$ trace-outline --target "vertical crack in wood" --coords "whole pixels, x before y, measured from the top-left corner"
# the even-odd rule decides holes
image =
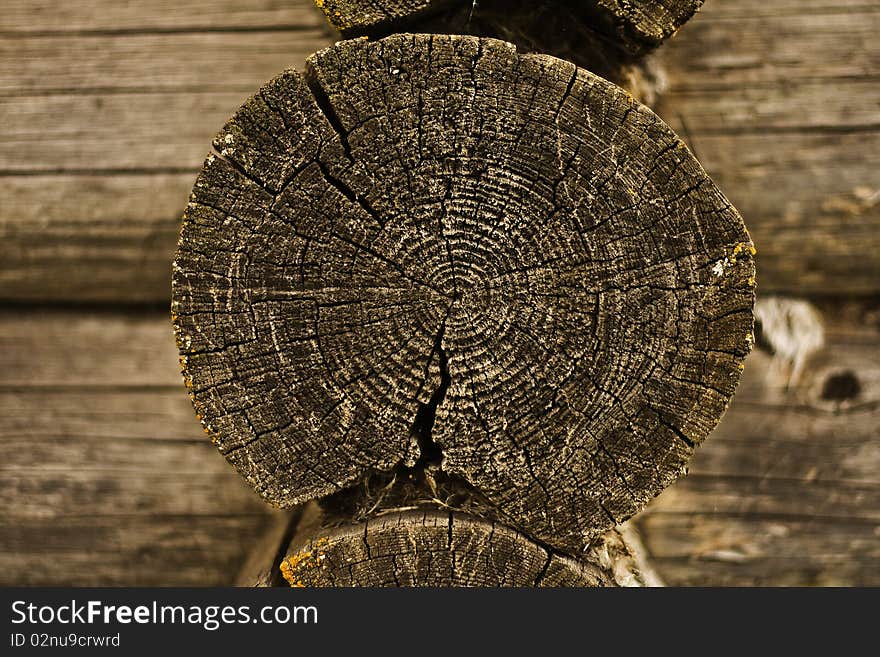
[[[448,356],[442,345],[442,341],[446,330],[446,324],[445,319],[436,337],[428,366],[436,353],[439,363],[441,381],[439,385],[433,393],[427,403],[420,403],[414,422],[412,430],[418,444],[420,455],[415,464],[413,469],[419,471],[429,466],[441,464],[443,455],[441,446],[433,438],[433,429],[436,419],[437,409],[445,398],[451,382],[451,377],[448,365]]]

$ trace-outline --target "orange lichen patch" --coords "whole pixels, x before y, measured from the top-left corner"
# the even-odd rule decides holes
[[[291,587],[307,587],[301,576],[310,570],[314,570],[324,567],[326,549],[329,544],[329,537],[323,537],[313,542],[306,550],[288,556],[282,561],[280,568],[282,575]]]
[[[744,242],[740,242],[735,245],[733,250],[728,259],[732,262],[745,255],[752,256],[756,255],[757,251],[753,244]]]

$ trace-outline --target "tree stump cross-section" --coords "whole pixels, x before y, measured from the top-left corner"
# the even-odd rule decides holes
[[[305,75],[286,70],[249,99],[218,135],[186,209],[173,276],[173,313],[184,375],[201,422],[225,456],[265,499],[282,508],[356,487],[363,477],[400,468],[431,470],[480,494],[500,521],[553,548],[575,555],[604,531],[631,516],[684,471],[690,455],[716,424],[733,393],[751,343],[754,284],[753,247],[740,217],[670,128],[615,85],[559,59],[519,54],[509,43],[472,37],[397,35],[377,41],[346,41],[310,57]]]

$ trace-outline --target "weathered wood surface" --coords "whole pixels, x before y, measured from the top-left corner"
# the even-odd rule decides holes
[[[279,568],[287,584],[296,587],[445,587],[449,586],[484,587],[645,586],[646,582],[629,547],[617,531],[611,530],[577,560],[553,552],[503,525],[457,512],[434,511],[388,511],[361,524],[332,527],[322,526],[320,515],[308,518],[292,540]]]
[[[324,18],[309,0],[177,3],[64,2],[62,13],[38,11],[41,2],[17,0],[0,15],[0,135],[5,147],[0,152],[0,299],[134,301],[165,302],[179,217],[212,135],[249,93],[288,65],[300,66],[306,56],[333,41],[323,30]],[[662,51],[670,86],[658,112],[688,141],[719,186],[743,213],[758,247],[761,291],[827,294],[880,291],[880,202],[880,132],[876,76],[880,60],[880,10],[861,1],[789,0],[774,3],[710,1]]]
[[[6,310],[0,313],[0,444],[4,453],[0,468],[0,584],[113,585],[203,585],[231,583],[250,543],[266,522],[266,507],[223,462],[193,419],[192,410],[180,384],[173,339],[165,316],[75,312]]]
[[[14,0],[0,12],[0,130],[4,167],[0,182],[0,299],[166,303],[179,217],[211,137],[224,118],[266,79],[331,42],[310,0],[266,0],[120,3],[113,0],[69,0],[46,10],[44,0]],[[834,294],[877,293],[880,142],[876,125],[877,7],[862,0],[711,0],[663,50],[671,85],[660,113],[692,146],[726,193],[743,210],[760,250],[759,290]],[[878,583],[876,502],[859,463],[875,463],[878,417],[870,405],[843,413],[819,412],[783,396],[772,404],[734,405],[700,455],[718,446],[719,457],[705,473],[698,454],[692,473],[659,500],[675,505],[645,518],[642,528],[671,583]],[[16,381],[0,397],[0,435],[24,446],[25,437],[103,443],[126,437],[191,441],[204,447],[208,472],[218,459],[193,423],[189,402],[182,397],[164,312],[135,320],[104,314],[105,326],[121,326],[103,346],[111,354],[137,352],[137,369],[126,357],[71,384],[64,379],[65,360],[82,352],[84,342],[65,343],[83,313],[57,314],[50,340],[28,338],[42,335],[32,312],[7,311],[7,325],[23,319],[22,330],[5,330],[0,372]],[[263,515],[169,515],[164,512],[94,517],[85,499],[77,517],[57,517],[38,507],[41,493],[30,491],[25,515],[4,505],[0,529],[2,583],[192,584],[229,582],[264,523]],[[862,319],[847,318],[852,329],[832,336],[833,344],[862,355],[876,353],[875,327],[865,333]],[[219,44],[235,47],[239,60],[221,76],[196,45],[216,54]],[[119,61],[131,56],[138,68],[114,61],[110,78],[94,63],[109,49]],[[804,481],[752,476],[760,463]],[[817,481],[812,465],[830,477],[862,482],[855,488]],[[767,363],[759,354],[748,361],[745,379],[766,372]],[[114,368],[118,368],[142,390],[116,390]],[[120,491],[144,490],[120,474],[109,483]],[[726,440],[742,427],[766,429],[741,442]],[[86,369],[107,357],[73,360]],[[235,486],[237,477],[227,470],[221,487]],[[83,461],[65,464],[65,472],[92,466]],[[87,338],[97,341],[102,331],[92,323]],[[180,56],[167,58],[159,50],[171,47]],[[264,71],[251,66],[252,57],[263,61]],[[784,441],[765,440],[780,431]]]
[[[554,555],[528,539],[499,525],[451,513],[437,514],[409,513],[384,516],[362,526],[347,527],[331,532],[293,550],[282,563],[282,573],[291,586],[359,587],[382,586],[414,587],[473,586],[607,586],[613,584],[612,574],[593,565],[581,565],[569,558]]]
[[[876,294],[880,288],[880,86],[876,72],[880,69],[880,4],[854,1],[723,2],[709,2],[681,35],[667,43],[661,53],[669,75],[669,88],[656,109],[684,137],[708,171],[746,219],[758,249],[759,280],[762,292],[784,291],[801,295]]]
[[[721,425],[691,461],[690,475],[661,495],[637,521],[654,566],[668,584],[803,585],[880,585],[880,326],[876,310],[867,318],[853,318],[851,323],[832,322],[828,330],[828,344],[809,359],[799,380],[786,390],[787,375],[768,355],[757,350],[750,356],[739,391]],[[848,376],[858,384],[837,387]],[[827,309],[826,317],[833,318],[837,310]]]
[[[321,23],[320,16],[310,1],[248,0],[152,0],[137,3],[114,0],[68,0],[47,7],[46,0],[17,0],[6,4],[0,18],[0,35],[53,35],[77,33],[82,35],[119,34],[214,32],[239,32],[272,30],[286,32],[295,32],[312,30]]]
[[[0,322],[0,444],[5,445],[0,474],[4,500],[0,509],[0,582],[4,584],[230,584],[266,523],[265,508],[216,453],[200,430],[182,388],[165,313],[129,318],[107,312],[87,319],[79,312],[5,311]],[[812,358],[795,396],[781,389],[775,368],[764,352],[756,351],[748,358],[741,388],[720,425],[692,459],[690,475],[665,492],[637,521],[652,563],[668,584],[879,584],[880,492],[880,364],[877,359],[880,336],[875,318],[849,317],[829,329],[829,346]],[[841,367],[852,371],[863,386],[860,398],[838,408],[815,393]]]
[[[704,0],[641,0],[634,2],[615,0],[545,0],[541,2],[499,0],[380,0],[314,0],[332,24],[345,36],[384,36],[396,32],[409,31],[451,33],[471,33],[468,29],[470,23],[481,18],[481,14],[496,13],[500,16],[507,9],[507,18],[511,25],[522,21],[521,14],[526,18],[530,9],[534,22],[552,20],[554,13],[571,17],[567,26],[571,31],[579,30],[582,23],[593,32],[602,33],[606,40],[619,43],[620,48],[638,52],[655,47],[678,30],[699,8]],[[449,29],[433,29],[446,23]],[[484,36],[500,36],[500,34],[480,34]]]
[[[223,454],[272,504],[290,506],[352,487],[370,472],[426,464],[484,495],[505,522],[550,545],[576,553],[600,533],[630,517],[680,474],[690,455],[715,426],[733,392],[751,344],[754,273],[751,244],[740,217],[669,128],[620,88],[567,62],[542,55],[518,55],[512,45],[497,40],[437,35],[396,35],[376,41],[348,40],[309,59],[305,78],[292,71],[275,78],[244,104],[218,135],[187,209],[174,268],[173,308],[184,370],[199,415]]]

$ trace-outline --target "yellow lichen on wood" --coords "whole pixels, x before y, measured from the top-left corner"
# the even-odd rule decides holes
[[[734,262],[742,255],[755,256],[757,252],[753,244],[744,242],[739,242],[734,246],[733,250],[728,259],[730,262]]]
[[[306,587],[301,577],[304,570],[312,570],[323,567],[323,563],[326,558],[325,551],[329,541],[329,537],[322,537],[315,541],[304,551],[286,557],[280,565],[281,574],[291,587]]]

